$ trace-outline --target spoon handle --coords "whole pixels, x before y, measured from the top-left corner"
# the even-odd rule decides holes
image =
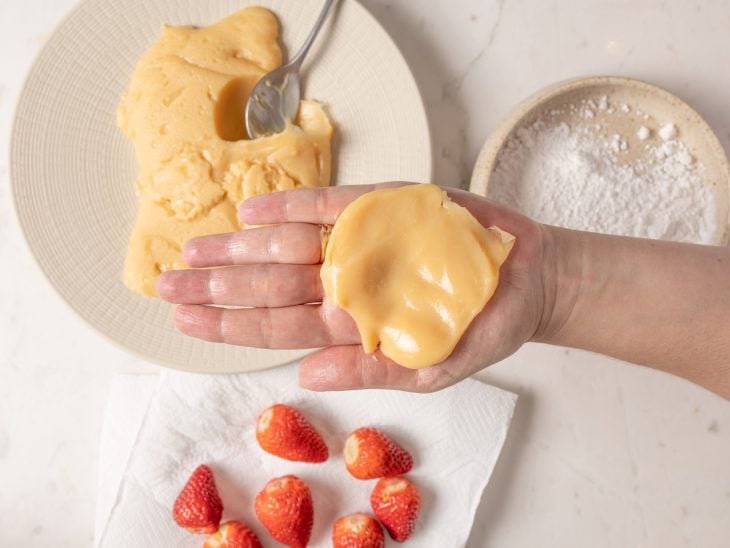
[[[290,63],[292,65],[301,66],[304,59],[315,40],[317,35],[322,27],[331,8],[338,0],[326,0],[326,1],[322,9],[314,26],[310,32],[299,52],[295,56]]]

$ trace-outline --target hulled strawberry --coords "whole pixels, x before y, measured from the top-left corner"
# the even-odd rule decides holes
[[[294,548],[300,548],[305,547],[309,540],[313,524],[313,505],[310,491],[307,485],[298,477],[290,475],[272,479],[255,498],[255,511],[259,520],[274,538],[280,542]]]
[[[359,428],[350,434],[346,441],[344,449],[344,457],[347,469],[355,477],[359,479],[370,479],[388,476],[396,476],[410,471],[413,465],[413,460],[410,454],[377,429],[373,428]]]
[[[328,459],[328,449],[322,437],[306,417],[299,411],[289,406],[281,404],[275,404],[263,412],[258,418],[256,428],[256,437],[262,449],[272,454],[288,460],[310,462],[322,462]]]
[[[213,474],[209,467],[205,465],[200,465],[195,469],[175,501],[173,508],[173,517],[179,525],[194,533],[213,533],[218,529],[222,513],[223,507],[221,500],[218,494]]]
[[[244,524],[238,521],[233,520],[221,524],[217,532],[211,535],[204,543],[203,548],[262,548],[260,541],[254,532]]]
[[[372,516],[362,513],[357,513],[339,518],[334,525],[332,538],[333,548],[383,548],[385,544],[384,535],[383,531],[380,525]]]
[[[379,480],[371,493],[371,504],[372,510],[394,540],[400,542],[407,540],[413,533],[420,509],[420,495],[416,486],[406,478],[400,477],[387,477]]]

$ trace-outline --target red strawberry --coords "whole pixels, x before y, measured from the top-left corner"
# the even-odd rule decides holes
[[[291,475],[273,479],[267,483],[262,491],[255,497],[255,511],[258,518],[276,540],[293,548],[301,548],[305,547],[310,537],[313,524],[313,505],[310,491],[307,485],[298,477]]]
[[[351,515],[339,518],[334,524],[332,540],[333,542],[333,548],[383,548],[385,545],[384,535],[380,525],[372,516],[362,513],[351,514]]]
[[[415,527],[420,508],[420,495],[416,486],[408,480],[402,477],[381,478],[375,486],[371,494],[371,506],[375,514],[395,541],[403,542],[411,536]]]
[[[244,524],[238,521],[229,521],[220,525],[219,529],[205,541],[203,548],[263,548],[256,534]]]
[[[351,433],[347,438],[344,449],[344,456],[347,469],[355,477],[359,479],[370,479],[403,474],[411,470],[413,463],[411,455],[381,432],[374,428],[360,428]]]
[[[328,459],[328,449],[323,439],[306,417],[294,408],[281,404],[276,404],[264,411],[258,418],[256,432],[257,439],[262,449],[272,454],[288,460],[310,462],[322,462]]]
[[[194,533],[213,533],[218,529],[222,513],[223,506],[217,490],[212,472],[208,466],[200,465],[195,469],[175,501],[173,509],[173,517],[179,525]]]

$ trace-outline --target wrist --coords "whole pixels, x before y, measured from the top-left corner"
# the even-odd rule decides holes
[[[584,236],[581,232],[545,225],[540,225],[542,232],[542,299],[543,305],[540,320],[531,341],[552,344],[566,344],[569,339],[568,332],[580,298],[586,258]]]

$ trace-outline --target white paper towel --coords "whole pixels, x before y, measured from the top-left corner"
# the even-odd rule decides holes
[[[290,473],[300,476],[311,487],[316,513],[311,546],[330,546],[331,527],[337,517],[357,511],[370,512],[369,495],[376,481],[355,480],[346,471],[341,454],[345,437],[355,428],[368,425],[381,428],[414,454],[414,470],[407,475],[420,487],[422,498],[421,518],[410,545],[421,547],[460,547],[465,545],[480,498],[504,442],[517,396],[471,379],[431,395],[379,390],[320,393],[300,389],[293,366],[246,375],[216,376],[166,372],[161,376],[136,440],[100,544],[105,547],[199,547],[205,537],[184,532],[172,519],[170,508],[193,468],[204,462],[212,467],[224,506],[224,519],[241,519],[257,532],[264,545],[277,545],[258,522],[253,511],[253,498],[269,479]],[[330,460],[321,464],[294,463],[269,455],[259,448],[255,438],[255,422],[259,412],[276,402],[288,403],[302,410],[322,433],[330,449]],[[109,406],[123,413],[123,405]]]
[[[95,523],[95,538],[97,542],[106,525],[120,489],[120,485],[142,423],[159,378],[157,375],[119,374],[112,378],[101,435]]]

